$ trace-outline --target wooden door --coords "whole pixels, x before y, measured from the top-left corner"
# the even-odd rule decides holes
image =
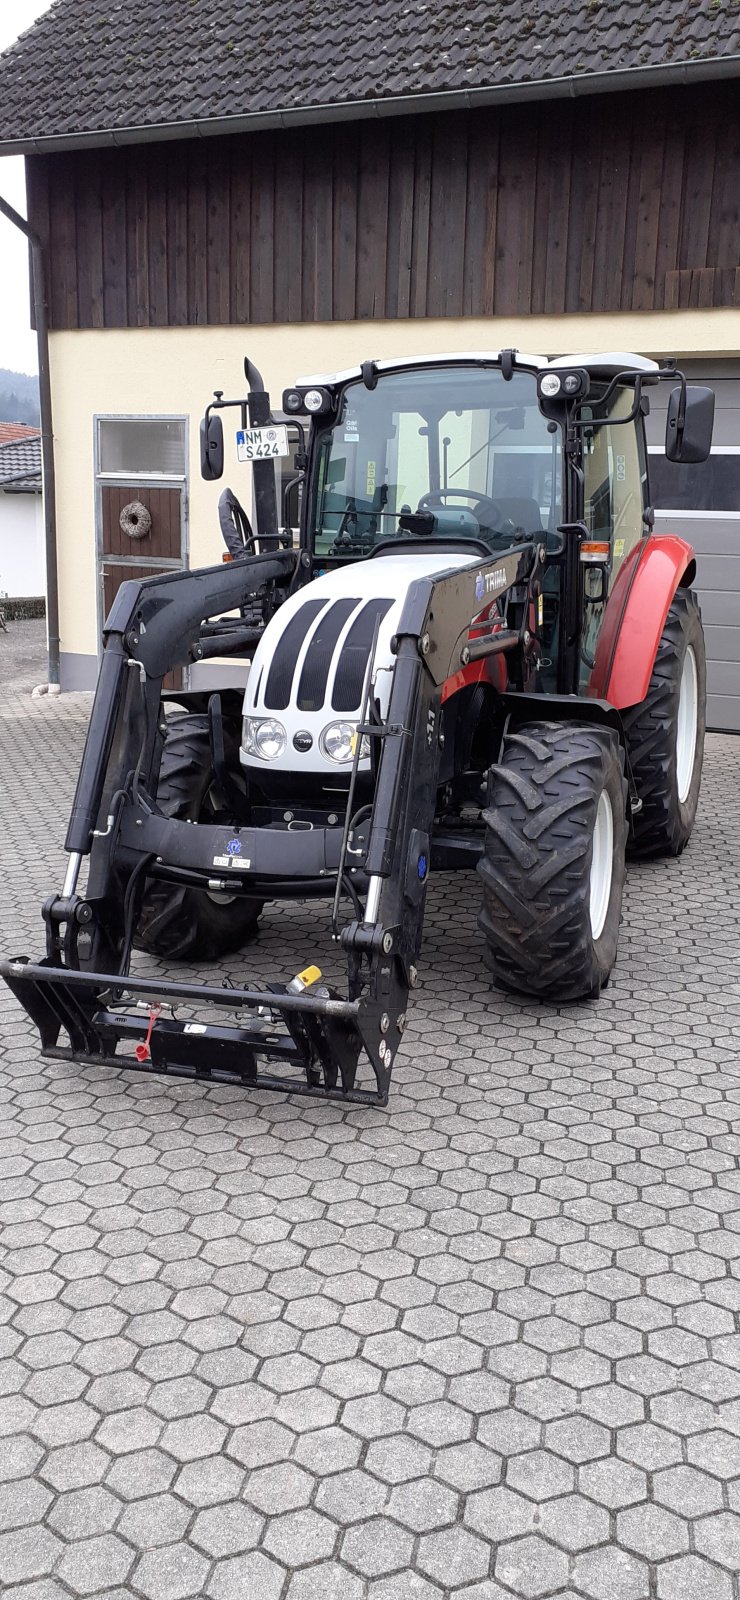
[[[156,487],[132,480],[126,484],[101,485],[101,524],[100,579],[102,591],[102,618],[107,616],[121,582],[151,577],[162,572],[179,569],[185,565],[183,546],[183,489],[170,487]],[[165,688],[182,687],[183,673],[179,670],[165,679]],[[131,511],[131,507],[143,507],[145,512]]]

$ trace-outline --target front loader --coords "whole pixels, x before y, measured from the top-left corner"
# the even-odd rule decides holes
[[[679,854],[689,839],[698,801],[704,728],[705,662],[691,548],[680,539],[653,535],[644,429],[651,384],[672,381],[665,445],[671,460],[698,461],[710,452],[714,396],[644,358],[619,354],[547,360],[504,351],[378,363],[305,381],[283,394],[284,422],[276,421],[259,373],[246,361],[248,395],[233,402],[216,393],[201,427],[201,472],[210,481],[224,473],[223,412],[238,408],[238,457],[252,462],[254,528],[233,494],[219,503],[230,555],[222,565],[123,583],[105,624],[101,669],[65,845],[70,860],[63,888],[43,905],[48,947],[43,960],[5,959],[0,971],[38,1028],[46,1056],[385,1105],[420,958],[429,873],[477,869],[481,895],[480,930],[495,983],[553,1003],[597,997],[616,961],[626,854]],[[346,984],[328,985],[315,965],[260,985],[184,981],[131,961],[135,946],[166,961],[217,962],[255,937],[266,900],[323,901],[326,928],[346,958]],[[214,660],[250,664],[246,690],[164,690],[168,673]],[[274,468],[291,435],[299,447],[300,528],[297,540],[279,524]]]

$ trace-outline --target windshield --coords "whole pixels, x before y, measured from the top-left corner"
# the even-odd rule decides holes
[[[472,538],[495,550],[532,535],[553,534],[561,518],[559,433],[550,433],[538,406],[534,374],[521,372],[505,382],[499,370],[463,366],[402,371],[380,377],[374,391],[358,381],[345,389],[336,422],[321,434],[312,510],[316,553],[345,558],[365,555],[381,540],[404,538]],[[412,527],[403,528],[398,519],[425,512]]]

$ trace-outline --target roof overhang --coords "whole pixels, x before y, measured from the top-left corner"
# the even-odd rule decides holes
[[[740,77],[740,54],[603,71],[437,92],[281,107],[233,116],[136,125],[13,139],[0,139],[0,154],[44,154],[56,151],[190,139],[326,123],[378,119],[519,102],[583,98],[597,94],[645,90],[652,87],[683,86],[699,82]]]

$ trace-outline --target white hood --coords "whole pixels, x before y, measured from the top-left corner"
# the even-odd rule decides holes
[[[357,562],[317,578],[286,601],[268,625],[254,654],[243,706],[244,717],[275,719],[286,732],[285,748],[279,757],[267,762],[242,749],[241,760],[246,765],[262,771],[303,772],[335,777],[350,770],[351,763],[338,764],[323,753],[319,740],[324,728],[335,722],[356,723],[360,720],[362,691],[377,617],[380,621],[372,672],[373,689],[383,715],[387,712],[394,657],[390,649],[410,584],[420,578],[480,561],[478,552],[405,552]],[[361,768],[369,768],[369,760],[362,760]]]

